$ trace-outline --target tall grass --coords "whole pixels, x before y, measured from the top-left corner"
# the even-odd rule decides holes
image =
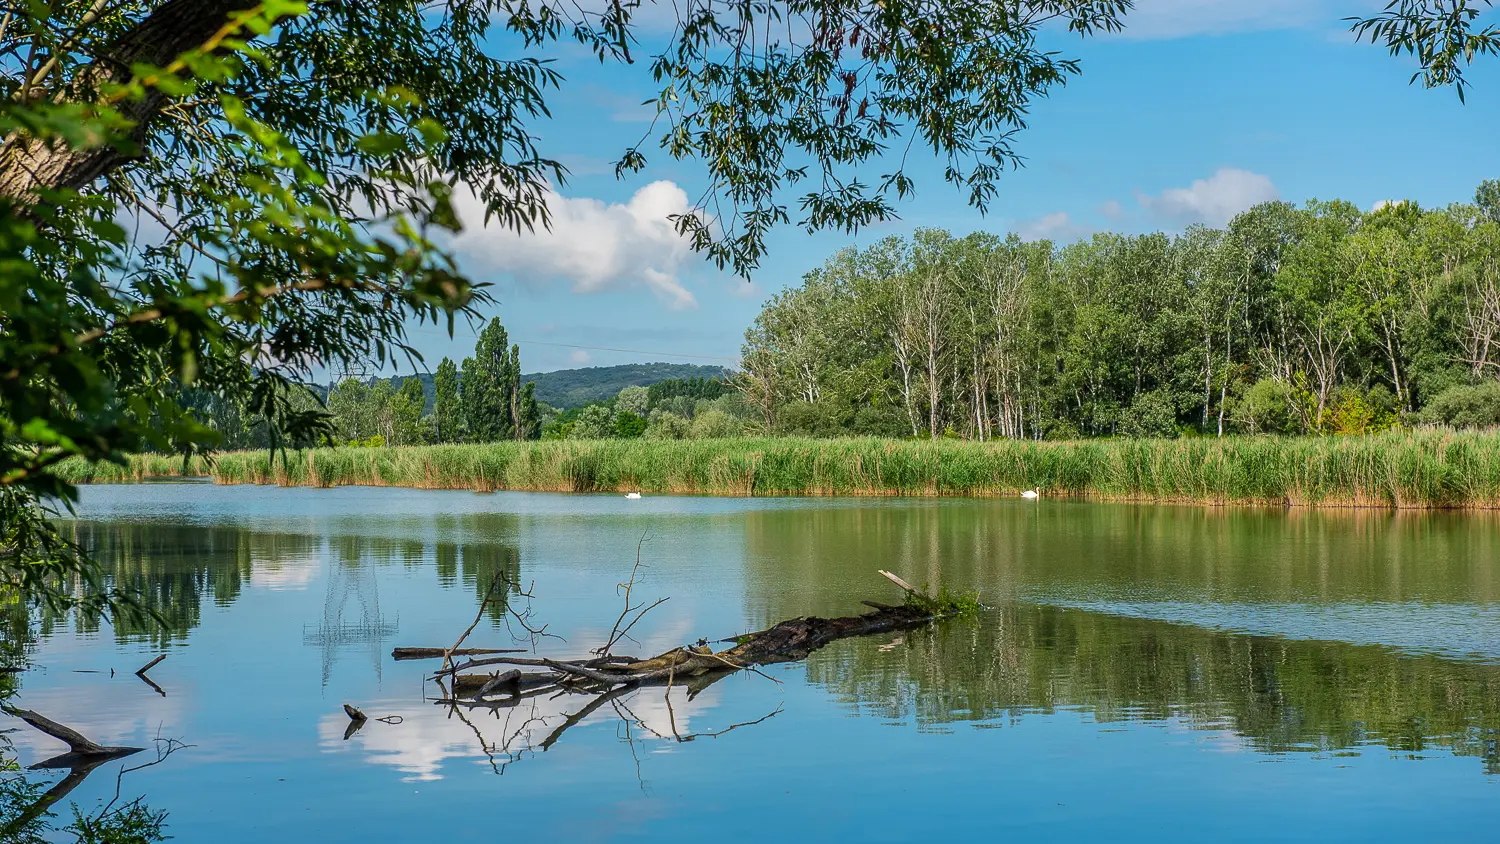
[[[1060,443],[777,439],[657,441],[561,441],[377,448],[333,448],[287,452],[285,461],[264,451],[219,454],[213,462],[149,455],[131,457],[128,465],[67,463],[65,473],[76,482],[130,482],[157,475],[211,474],[217,482],[320,486],[363,485],[491,490],[655,492],[742,495],[839,495],[966,496],[1011,495],[1035,487],[1045,496],[1191,503],[1408,508],[1500,508],[1500,434],[1429,431],[1390,432],[1366,437],[1285,438],[1257,437],[1077,441]]]

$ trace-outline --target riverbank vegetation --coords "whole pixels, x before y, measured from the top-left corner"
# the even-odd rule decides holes
[[[1062,442],[772,438],[669,441],[573,440],[369,449],[337,448],[291,451],[274,456],[266,451],[225,453],[211,462],[158,455],[131,456],[127,465],[71,463],[59,467],[70,482],[127,482],[157,476],[210,474],[219,482],[320,486],[367,485],[446,489],[766,495],[816,495],[1009,496],[1034,487],[1047,497],[1224,504],[1414,508],[1500,508],[1500,434],[1425,430],[1352,437],[1236,437]]]
[[[1367,213],[1346,202],[1267,203],[1240,214],[1221,229],[1192,226],[1181,234],[1099,235],[1067,245],[980,233],[960,238],[932,229],[839,253],[769,302],[746,337],[741,385],[764,430],[793,434],[1045,439],[1110,436],[1173,437],[1183,433],[1367,433],[1406,423],[1500,425],[1500,182],[1485,182],[1471,203],[1424,210],[1409,202],[1386,203]]]

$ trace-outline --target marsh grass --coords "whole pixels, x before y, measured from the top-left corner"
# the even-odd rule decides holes
[[[217,482],[319,486],[362,485],[447,489],[754,495],[1011,496],[1035,487],[1043,496],[1125,501],[1393,508],[1500,508],[1500,432],[1393,431],[1365,437],[1248,437],[1056,442],[997,442],[779,439],[558,441],[375,448],[329,448],[287,452],[273,462],[267,451],[222,453],[212,461],[157,455],[131,456],[127,465],[70,463],[62,468],[67,477],[78,483],[132,482],[154,476],[211,475]]]

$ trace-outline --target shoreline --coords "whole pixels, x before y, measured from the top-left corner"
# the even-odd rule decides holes
[[[1380,510],[1500,510],[1500,433],[1423,430],[1354,437],[1290,438],[1251,437],[1051,442],[845,439],[789,439],[544,441],[370,448],[318,448],[278,453],[273,466],[268,450],[216,454],[211,468],[205,459],[165,455],[131,455],[126,466],[75,462],[61,466],[64,477],[74,483],[134,483],[169,478],[210,477],[214,483],[320,487],[347,486],[496,491],[682,494],[739,497],[1017,497],[1023,489],[1038,489],[1044,498],[1150,504]]]

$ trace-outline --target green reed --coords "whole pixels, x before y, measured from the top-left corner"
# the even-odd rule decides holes
[[[1044,496],[1193,503],[1420,508],[1500,508],[1500,432],[1394,431],[1365,437],[1246,437],[1048,442],[903,441],[874,439],[780,439],[558,441],[375,448],[323,448],[272,454],[266,451],[222,453],[210,460],[154,455],[131,456],[128,465],[69,463],[62,470],[68,479],[79,483],[130,482],[153,476],[211,475],[217,482],[323,486],[364,485],[458,489],[766,495],[1010,496],[1034,487]]]

